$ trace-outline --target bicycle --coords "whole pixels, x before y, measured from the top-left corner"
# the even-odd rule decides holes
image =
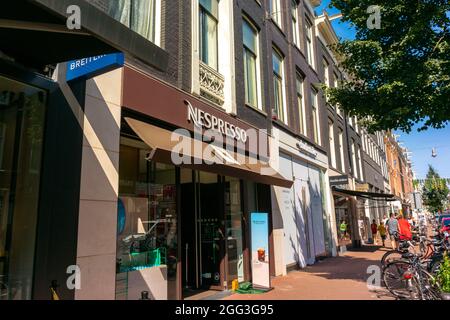
[[[403,255],[401,260],[396,260],[388,263],[383,273],[383,280],[385,285],[389,292],[398,298],[402,299],[423,300],[441,300],[440,290],[435,279],[423,266],[420,255],[409,253]]]

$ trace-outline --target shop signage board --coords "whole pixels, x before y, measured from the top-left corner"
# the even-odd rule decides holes
[[[342,189],[349,189],[349,179],[348,175],[342,175],[338,176],[330,176],[329,179],[330,186],[333,186],[338,187]]]
[[[71,61],[67,62],[66,81],[69,81],[77,79],[88,79],[124,66],[124,53],[115,53],[113,54],[108,54],[85,58]]]
[[[355,189],[356,191],[363,192],[368,192],[369,190],[369,184],[356,184]]]
[[[269,236],[268,213],[251,213],[251,241],[252,271],[253,287],[258,288],[268,289],[271,287],[270,283],[269,260]]]

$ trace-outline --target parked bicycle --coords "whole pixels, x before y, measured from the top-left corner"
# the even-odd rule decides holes
[[[393,295],[400,299],[423,300],[441,300],[440,289],[433,275],[427,271],[422,262],[428,262],[423,260],[420,254],[406,253],[402,255],[402,259],[389,262],[383,271],[383,280],[386,287]]]

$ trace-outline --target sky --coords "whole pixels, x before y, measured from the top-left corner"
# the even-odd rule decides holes
[[[413,169],[417,179],[421,179],[425,178],[429,165],[432,165],[443,178],[450,178],[450,124],[443,129],[430,129],[420,132],[417,131],[418,126],[409,134],[400,131],[394,132],[398,135],[400,135],[399,140],[408,150],[412,152],[411,156],[413,164]],[[355,35],[355,31],[350,24],[341,22],[339,18],[331,22],[337,34],[341,39],[354,39]],[[330,16],[340,12],[334,8],[328,8],[330,0],[323,0],[321,6],[316,8],[316,13],[321,14],[324,8]],[[432,154],[433,147],[437,149],[437,156],[433,159]]]

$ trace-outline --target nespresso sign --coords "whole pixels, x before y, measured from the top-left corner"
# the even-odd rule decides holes
[[[185,103],[187,107],[187,120],[195,125],[196,127],[216,131],[232,139],[243,142],[245,144],[247,141],[247,132],[243,129],[228,122],[216,116],[209,113],[198,108],[193,106],[189,101],[185,100]]]

